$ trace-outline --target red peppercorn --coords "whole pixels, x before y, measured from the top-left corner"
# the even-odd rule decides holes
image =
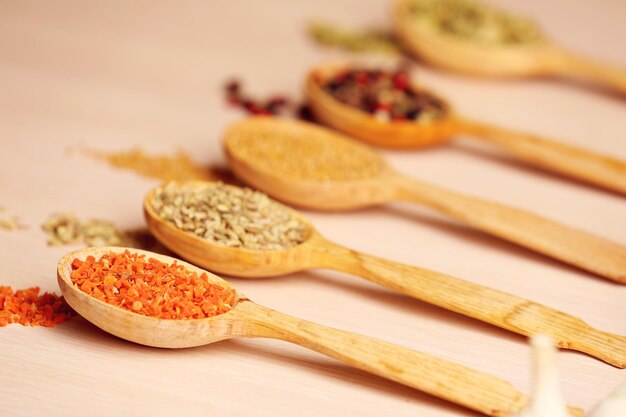
[[[404,71],[397,71],[393,76],[393,82],[394,88],[401,90],[405,90],[409,88],[410,84],[408,73]]]
[[[352,73],[346,70],[339,73],[334,77],[334,80],[339,83],[344,83],[348,79],[351,74]]]
[[[363,86],[367,86],[369,83],[369,77],[366,71],[360,71],[355,74],[355,80],[358,85]]]

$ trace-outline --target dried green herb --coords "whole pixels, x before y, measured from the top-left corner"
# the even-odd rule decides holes
[[[488,43],[515,45],[519,44],[525,44],[539,41],[543,39],[543,35],[537,24],[531,20],[488,5],[478,0],[416,0],[410,4],[409,12],[417,18],[424,19],[443,32],[466,39]]]
[[[309,36],[317,43],[324,46],[332,47],[341,49],[356,53],[375,52],[390,55],[400,55],[401,51],[390,33],[381,30],[373,29],[365,29],[361,30],[353,29],[332,25],[327,23],[315,22],[310,25],[308,29]]]

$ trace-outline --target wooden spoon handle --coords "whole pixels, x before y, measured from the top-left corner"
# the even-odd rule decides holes
[[[585,81],[587,81],[612,89],[626,95],[626,69],[611,64],[605,63],[579,55],[558,47],[550,47],[542,58],[543,72],[547,74],[569,76]]]
[[[559,347],[580,351],[600,359],[619,368],[626,368],[626,337],[608,333],[591,327],[579,318],[517,296],[430,270],[404,265],[347,249],[323,240],[317,243],[320,266],[326,267],[357,275],[393,290],[432,304],[526,336],[537,334],[544,334],[553,338]]]
[[[389,178],[390,185],[396,187],[399,199],[420,203],[478,229],[601,276],[622,284],[626,283],[626,247],[595,235],[570,227],[520,209],[510,207],[490,201],[443,189],[439,187],[419,182],[396,173]]]
[[[494,145],[528,163],[605,188],[621,193],[626,195],[626,162],[613,158],[530,134],[506,129],[487,124],[458,119],[458,127],[461,131]]]
[[[281,339],[308,348],[339,360],[347,364],[370,373],[389,379],[443,399],[492,416],[503,416],[518,412],[528,403],[528,398],[513,387],[509,382],[479,371],[426,354],[376,339],[328,327],[292,317],[252,303],[248,303],[249,336]]]

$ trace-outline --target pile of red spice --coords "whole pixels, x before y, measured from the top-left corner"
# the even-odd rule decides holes
[[[0,328],[9,324],[16,323],[28,326],[36,326],[53,327],[71,318],[74,314],[70,307],[65,303],[63,297],[50,293],[45,293],[39,296],[40,288],[36,287],[13,291],[11,287],[5,286],[0,286]]]
[[[289,99],[281,95],[273,95],[266,99],[255,99],[242,92],[241,82],[236,80],[232,80],[227,82],[224,87],[228,103],[234,106],[241,108],[249,114],[256,115],[277,115],[283,113],[290,105]]]
[[[89,295],[113,305],[140,314],[165,319],[195,319],[211,317],[228,312],[236,302],[236,291],[210,282],[206,273],[198,274],[175,262],[169,265],[153,258],[146,259],[145,256],[127,251],[123,253],[107,253],[97,260],[92,256],[87,257],[85,261],[73,259],[71,279],[76,286]]]
[[[444,117],[447,111],[446,104],[439,98],[426,91],[417,89],[411,84],[409,73],[404,67],[393,70],[358,68],[352,68],[339,72],[332,77],[321,82],[321,87],[338,101],[374,115],[383,121],[396,120],[430,121]]]

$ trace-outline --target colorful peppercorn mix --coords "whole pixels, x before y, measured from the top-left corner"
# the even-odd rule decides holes
[[[81,290],[87,294],[110,304],[138,314],[165,319],[198,319],[211,317],[228,312],[236,302],[236,290],[210,282],[206,273],[198,274],[175,262],[169,265],[158,260],[128,251],[121,253],[107,253],[97,260],[91,255],[84,261],[75,258],[72,264],[71,280]]]
[[[7,286],[0,286],[0,327],[15,323],[27,326],[36,326],[53,327],[71,318],[74,314],[70,307],[65,303],[63,297],[50,293],[45,293],[39,296],[40,288],[36,287],[13,291],[11,287]]]
[[[321,87],[338,101],[366,112],[372,114],[381,121],[395,121],[408,120],[422,122],[427,122],[443,118],[447,112],[447,106],[442,100],[426,91],[416,89],[412,85],[408,71],[402,68],[394,70],[352,68],[347,70],[339,72],[332,77],[321,81]]]

